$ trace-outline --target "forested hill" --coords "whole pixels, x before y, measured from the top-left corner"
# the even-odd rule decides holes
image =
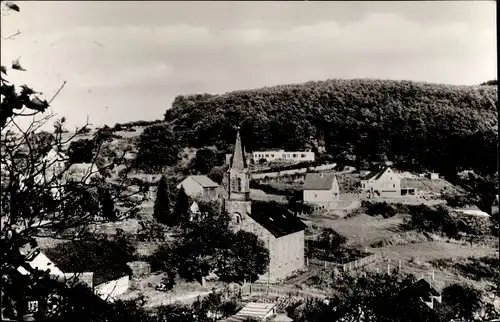
[[[375,161],[387,159],[410,169],[424,168],[441,172],[465,169],[473,169],[485,173],[495,173],[498,136],[498,86],[459,86],[403,81],[355,79],[351,80],[330,80],[294,85],[285,85],[249,90],[236,91],[220,95],[201,94],[197,95],[179,96],[174,100],[172,108],[166,111],[165,120],[172,126],[181,143],[194,147],[214,145],[223,150],[234,142],[235,126],[241,125],[244,142],[248,150],[271,148],[300,149],[324,145],[328,154],[340,158],[351,158],[355,156],[358,162]]]

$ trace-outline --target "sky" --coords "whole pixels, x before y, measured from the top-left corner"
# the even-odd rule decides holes
[[[59,117],[66,116],[68,128],[84,123],[88,119],[95,126],[120,122],[161,119],[176,96],[200,93],[223,93],[236,90],[337,78],[376,78],[467,85],[474,85],[497,77],[496,10],[494,1],[334,2],[298,1],[294,2],[128,1],[56,1],[17,1],[21,12],[10,12],[0,20],[2,37],[21,32],[14,40],[1,40],[1,65],[8,65],[18,57],[26,72],[9,71],[9,80],[16,84],[27,84],[50,99],[66,80],[66,85],[50,106]]]

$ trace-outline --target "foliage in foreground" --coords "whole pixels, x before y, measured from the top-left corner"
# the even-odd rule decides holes
[[[295,321],[308,322],[328,320],[351,321],[395,321],[408,322],[415,321],[449,322],[452,318],[456,321],[471,321],[474,314],[484,307],[492,308],[481,300],[481,293],[468,285],[451,284],[442,291],[442,305],[434,301],[434,306],[432,310],[420,300],[422,295],[412,289],[412,285],[416,280],[412,275],[402,275],[394,271],[392,275],[370,273],[365,276],[357,277],[346,275],[337,276],[334,284],[337,292],[329,299],[329,303],[316,300],[308,300],[300,304],[296,304],[288,309],[288,313]],[[490,311],[490,318],[495,313]]]

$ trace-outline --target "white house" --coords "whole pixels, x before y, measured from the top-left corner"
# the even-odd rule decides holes
[[[338,182],[335,174],[331,173],[308,173],[306,176],[303,187],[303,201],[317,206],[322,208],[326,208],[336,205],[339,199],[340,191]]]
[[[278,160],[283,160],[303,162],[310,161],[315,161],[315,153],[311,151],[296,151],[274,150],[269,151],[257,151],[252,153],[252,158],[254,163],[258,164],[262,158],[268,162]]]
[[[380,168],[374,168],[364,176],[362,178],[361,176],[360,187],[361,192],[369,193],[380,197],[396,197],[401,196],[401,179],[398,174],[394,172],[389,166],[384,166]]]
[[[38,247],[33,247],[27,244],[20,251],[21,255],[25,256],[26,265],[18,267],[19,272],[25,275],[30,273],[33,269],[45,271],[49,269],[49,274],[55,278],[64,280],[67,282],[82,282],[90,287],[94,293],[103,299],[108,301],[112,301],[128,290],[131,272],[131,270],[125,262],[121,263],[117,263],[115,258],[107,258],[108,256],[102,252],[87,245],[80,246],[71,242],[71,247],[66,247],[69,243],[42,250]]]
[[[193,175],[185,178],[182,182],[177,185],[178,190],[182,185],[187,195],[193,197],[200,197],[205,199],[214,200],[220,197],[218,193],[219,189],[219,185],[211,180],[211,179],[204,175]]]

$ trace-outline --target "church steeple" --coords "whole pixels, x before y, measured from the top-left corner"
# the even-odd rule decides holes
[[[229,180],[228,185],[229,195],[229,199],[234,200],[248,200],[250,191],[249,185],[250,179],[248,165],[245,156],[245,152],[241,140],[240,132],[238,126],[237,131],[236,140],[230,167],[228,171]]]
[[[247,168],[247,166],[244,149],[242,144],[241,142],[241,138],[240,134],[239,127],[237,127],[237,131],[236,140],[233,153],[231,164],[231,168],[236,169],[241,171]]]

